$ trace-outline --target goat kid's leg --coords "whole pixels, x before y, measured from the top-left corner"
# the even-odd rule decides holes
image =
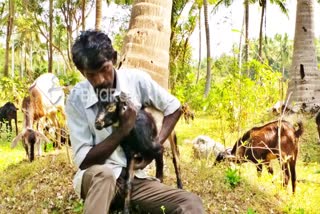
[[[162,184],[163,180],[163,170],[164,166],[163,159],[163,153],[160,153],[162,154],[158,154],[155,158],[156,172],[156,178],[158,178]]]
[[[183,189],[183,187],[181,179],[180,169],[179,158],[177,144],[177,140],[174,132],[173,132],[169,135],[169,139],[172,152],[173,156],[173,163],[175,170],[177,182],[177,186],[179,189]]]
[[[127,157],[128,165],[126,171],[127,169],[126,177],[125,194],[125,199],[123,213],[126,214],[130,214],[130,204],[131,200],[132,186],[132,182],[134,178],[134,165],[135,160],[133,157],[133,153],[131,157]]]

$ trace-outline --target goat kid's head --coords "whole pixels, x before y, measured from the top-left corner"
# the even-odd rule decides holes
[[[95,121],[95,125],[96,129],[101,130],[102,128],[107,127],[111,125],[115,125],[119,120],[119,115],[123,114],[126,110],[128,105],[129,98],[128,97],[125,93],[121,92],[120,93],[119,95],[101,94],[98,97],[98,112]]]
[[[42,140],[43,140],[47,143],[51,141],[45,136],[45,135],[38,131],[33,130],[33,129],[28,128],[26,129],[25,129],[14,138],[11,145],[11,148],[15,148],[20,140],[22,140],[23,147],[24,147],[29,160],[30,160],[31,163],[34,159],[34,155],[35,145],[39,146],[38,147],[38,154],[40,157],[41,147],[40,149],[41,141]]]

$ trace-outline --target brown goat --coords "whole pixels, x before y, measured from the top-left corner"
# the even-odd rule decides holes
[[[318,134],[319,137],[318,142],[320,145],[320,112],[318,112],[316,116],[316,122]]]
[[[193,120],[194,120],[194,114],[191,110],[191,109],[187,103],[186,103],[182,105],[181,108],[183,116],[184,119],[187,124],[189,124],[190,119]]]
[[[43,134],[37,131],[35,131],[32,129],[25,129],[14,138],[12,142],[11,147],[12,148],[16,147],[17,143],[21,140],[27,156],[30,162],[32,162],[33,161],[35,156],[34,151],[36,148],[38,152],[38,156],[41,156],[41,140],[45,140],[45,144],[51,141]]]
[[[258,174],[262,173],[262,166],[263,164],[267,165],[269,173],[273,174],[273,170],[270,164],[270,160],[277,158],[282,165],[282,169],[284,173],[284,178],[283,185],[287,186],[291,173],[292,190],[294,194],[296,186],[296,168],[295,170],[299,146],[298,141],[303,132],[303,126],[302,122],[298,122],[298,129],[295,129],[292,124],[282,119],[281,124],[281,128],[279,131],[280,122],[278,121],[274,121],[266,124],[260,127],[255,127],[248,131],[236,142],[231,151],[231,155],[235,156],[238,161],[251,161],[256,164]],[[218,155],[217,160],[218,162],[225,158],[227,154],[226,153],[222,155]],[[280,145],[279,144],[279,133],[280,131]]]
[[[24,113],[24,117],[23,132],[18,135],[16,139],[12,142],[13,148],[20,139],[21,139],[26,150],[28,156],[31,162],[33,160],[34,148],[33,144],[40,145],[39,141],[41,138],[47,140],[47,138],[45,139],[43,134],[37,131],[33,130],[33,126],[34,122],[37,122],[37,130],[38,128],[40,118],[47,118],[51,120],[56,131],[57,139],[55,146],[60,148],[61,136],[61,126],[58,120],[57,112],[60,112],[64,120],[65,117],[64,110],[64,93],[62,87],[60,87],[58,78],[54,75],[50,73],[45,73],[47,74],[43,74],[36,79],[29,89],[29,95],[23,99],[22,106],[22,112]],[[31,145],[28,149],[26,146]]]

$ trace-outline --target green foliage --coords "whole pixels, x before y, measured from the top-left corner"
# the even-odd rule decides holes
[[[248,208],[247,213],[248,214],[256,214],[256,211],[254,209],[250,208]]]
[[[226,183],[227,183],[233,188],[235,188],[240,183],[241,179],[239,174],[239,170],[231,168],[230,166],[225,172],[226,176],[225,174],[225,179]]]
[[[28,84],[27,80],[18,78],[19,77],[13,78],[2,77],[0,80],[0,99],[4,102],[10,101],[14,103],[20,102],[27,93],[28,89],[26,86]]]
[[[64,74],[62,73],[57,75],[58,79],[59,77],[60,85],[63,86],[74,86],[81,78],[81,73],[77,71],[71,71],[73,72],[69,72]]]

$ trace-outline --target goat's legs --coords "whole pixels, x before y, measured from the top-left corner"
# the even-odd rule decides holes
[[[160,153],[162,154],[158,154],[155,158],[156,170],[156,178],[158,178],[162,184],[163,180],[163,166],[164,168],[163,159],[163,153]]]
[[[295,193],[296,183],[296,172],[295,168],[296,162],[295,160],[291,160],[289,163],[291,176],[292,188],[293,193]]]
[[[131,192],[132,194],[132,182],[134,178],[134,165],[135,160],[133,157],[133,153],[132,156],[128,157],[127,158],[127,163],[128,161],[127,168],[126,178],[125,193],[125,199],[123,213],[125,214],[129,214],[130,212]]]
[[[176,136],[174,132],[173,132],[169,135],[169,139],[173,157],[173,163],[175,170],[177,182],[177,187],[181,189],[183,188],[183,186],[181,180],[179,159],[178,154],[177,141]]]
[[[318,142],[320,145],[320,125],[317,125],[318,135],[319,137]]]
[[[257,165],[256,165],[258,177],[261,177],[263,167],[262,163],[257,163]]]

